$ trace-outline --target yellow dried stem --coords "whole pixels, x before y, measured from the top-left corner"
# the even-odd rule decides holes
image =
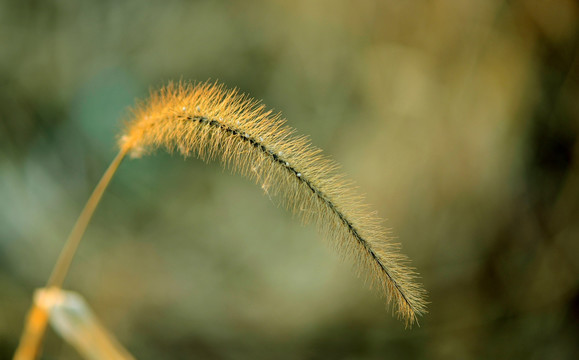
[[[57,289],[61,287],[64,281],[79,244],[94,213],[107,187],[126,154],[126,150],[121,150],[106,170],[87,202],[75,224],[60,254],[47,283],[47,288]],[[18,347],[15,353],[14,360],[31,360],[35,359],[39,356],[44,336],[48,321],[48,314],[45,309],[39,307],[35,302],[29,311]]]
[[[60,254],[56,264],[47,283],[47,288],[55,287],[60,288],[64,281],[69,268],[77,249],[89,223],[105,191],[119,166],[126,155],[126,150],[122,149],[117,155],[105,172],[87,202],[75,224]]]
[[[27,315],[24,328],[21,336],[19,345],[14,354],[13,360],[34,360],[40,355],[42,343],[48,322],[48,310],[35,303],[33,303]]]

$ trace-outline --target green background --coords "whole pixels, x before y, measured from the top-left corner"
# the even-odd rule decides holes
[[[393,317],[382,299],[356,276],[349,261],[342,261],[311,225],[304,226],[250,181],[222,170],[219,165],[162,153],[123,163],[97,211],[74,262],[65,287],[83,294],[108,329],[139,359],[575,359],[579,357],[579,142],[579,65],[577,61],[579,7],[573,0],[545,1],[326,1],[0,1],[0,359],[12,357],[34,289],[43,286],[79,211],[116,151],[116,140],[132,104],[169,80],[217,80],[259,99],[270,108],[280,112],[300,134],[306,134],[355,181],[419,271],[429,295],[429,311],[411,331]],[[47,336],[43,359],[79,359],[79,354],[51,330]]]

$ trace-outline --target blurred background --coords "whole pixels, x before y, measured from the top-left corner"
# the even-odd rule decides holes
[[[349,262],[341,261],[312,225],[304,226],[250,181],[222,170],[218,164],[162,154],[124,162],[99,207],[77,254],[65,287],[83,294],[109,330],[139,359],[577,359],[579,355],[579,69],[579,6],[574,0],[480,1],[221,1],[0,1],[0,359],[12,358],[34,290],[44,285],[62,246],[86,199],[116,152],[116,140],[129,106],[169,80],[218,80],[249,94],[285,116],[300,134],[306,134],[354,179],[419,271],[429,295],[429,311],[411,331],[392,316],[383,299],[356,277]],[[50,330],[42,359],[80,359],[78,353]]]

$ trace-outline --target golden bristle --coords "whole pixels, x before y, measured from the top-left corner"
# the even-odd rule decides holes
[[[279,114],[273,114],[258,102],[218,84],[204,83],[194,85],[182,83],[170,84],[159,91],[152,93],[148,101],[139,105],[134,111],[134,116],[120,140],[121,151],[138,157],[162,146],[170,152],[177,150],[185,156],[195,155],[206,161],[217,159],[227,167],[269,187],[271,192],[279,194],[283,203],[305,221],[314,220],[342,254],[352,256],[359,266],[359,272],[367,277],[388,295],[388,303],[394,299],[396,312],[410,325],[416,322],[416,317],[426,311],[425,292],[416,281],[416,273],[407,265],[408,259],[398,251],[397,246],[389,242],[384,228],[380,225],[381,220],[363,204],[360,197],[353,192],[351,183],[336,172],[338,165],[323,156],[320,150],[312,146],[306,137],[295,136],[293,130],[285,125]]]

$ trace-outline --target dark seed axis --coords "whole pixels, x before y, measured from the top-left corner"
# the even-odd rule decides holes
[[[303,183],[323,202],[338,216],[341,221],[348,229],[354,237],[366,250],[379,265],[386,275],[390,279],[401,296],[411,309],[412,306],[404,293],[401,289],[399,285],[379,259],[377,255],[370,246],[367,241],[360,236],[357,230],[345,216],[342,212],[337,209],[333,202],[328,199],[325,194],[312,185],[312,183],[304,177],[293,167],[279,155],[254,138],[250,136],[246,133],[236,129],[232,128],[225,124],[219,121],[201,116],[187,116],[186,120],[208,125],[214,128],[219,129],[226,133],[237,137],[242,141],[246,141],[255,148],[260,150],[268,155],[277,163],[285,168]]]

